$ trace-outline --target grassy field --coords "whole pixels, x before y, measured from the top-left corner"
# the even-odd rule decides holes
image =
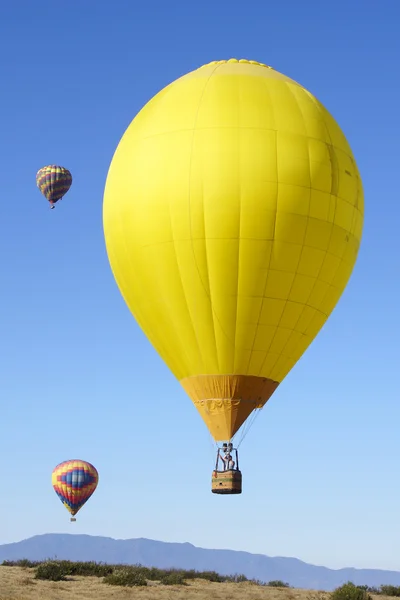
[[[0,600],[76,600],[128,599],[132,598],[146,600],[314,600],[393,600],[393,597],[400,597],[400,587],[386,586],[364,589],[349,583],[338,588],[334,593],[290,588],[287,583],[280,581],[271,581],[266,584],[259,581],[250,581],[243,575],[221,575],[213,571],[202,571],[174,569],[163,569],[138,565],[112,565],[93,562],[77,562],[52,559],[36,562],[24,559],[17,561],[4,561],[0,566]]]
[[[127,588],[107,585],[103,583],[101,578],[95,577],[69,576],[66,581],[55,582],[38,580],[34,578],[35,570],[31,568],[11,567],[0,566],[0,600],[77,600],[81,599],[102,600],[134,599],[143,600],[313,600],[328,600],[329,594],[318,592],[288,588],[261,587],[248,582],[238,583],[215,583],[200,579],[188,580],[187,586],[176,585],[165,586],[155,581],[148,581],[147,587],[139,587]],[[384,596],[379,596],[379,600],[383,600]]]

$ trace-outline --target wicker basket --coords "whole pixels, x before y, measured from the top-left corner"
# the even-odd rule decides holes
[[[238,470],[234,470],[218,471],[214,470],[212,476],[212,493],[221,494],[238,494],[242,493],[242,473]]]

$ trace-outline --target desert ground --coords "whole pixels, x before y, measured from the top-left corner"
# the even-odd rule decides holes
[[[21,567],[6,567],[0,566],[0,600],[71,600],[75,599],[106,600],[110,599],[167,600],[279,600],[327,600],[329,594],[314,591],[295,589],[263,587],[248,583],[214,583],[203,580],[188,581],[188,586],[165,586],[149,580],[147,587],[140,587],[126,588],[107,585],[102,582],[102,578],[72,576],[66,581],[57,582],[34,580],[35,570]],[[384,596],[380,596],[378,600],[383,600]]]
[[[0,600],[72,600],[76,599],[105,600],[131,599],[144,600],[270,600],[328,600],[330,593],[308,590],[285,588],[261,587],[248,582],[240,583],[215,583],[203,580],[188,581],[188,586],[165,586],[149,580],[147,587],[140,587],[126,588],[107,585],[102,582],[102,578],[72,576],[67,581],[57,582],[34,580],[35,569],[0,566]],[[373,596],[373,600],[386,600],[386,596]]]

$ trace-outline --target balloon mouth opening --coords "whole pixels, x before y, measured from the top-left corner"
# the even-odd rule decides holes
[[[203,65],[198,68],[200,69],[206,67],[215,65],[216,66],[224,64],[246,64],[263,67],[263,68],[272,69],[273,71],[273,67],[257,61],[245,59],[241,59],[231,58],[232,59],[222,60],[212,61]]]

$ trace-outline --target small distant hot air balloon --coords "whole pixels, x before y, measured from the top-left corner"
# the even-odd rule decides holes
[[[77,521],[74,517],[91,496],[97,487],[99,478],[96,468],[91,464],[85,461],[75,459],[63,462],[56,466],[52,474],[52,484],[55,491],[63,504],[72,515],[71,521]]]
[[[54,208],[56,202],[63,198],[70,188],[72,183],[72,176],[69,170],[61,166],[53,165],[48,165],[39,170],[36,175],[36,182],[37,186],[43,195],[46,197],[50,204],[52,209]]]
[[[232,439],[252,414],[264,406],[321,330],[345,289],[355,264],[362,236],[364,205],[362,182],[352,150],[338,124],[320,102],[300,84],[268,66],[255,61],[231,59],[215,61],[183,76],[159,92],[136,116],[121,139],[110,166],[104,195],[103,220],[108,259],[119,289],[136,320],[192,400],[215,442],[223,442],[212,477],[212,492],[222,494],[241,493],[242,483]],[[152,402],[151,380],[146,402]]]

